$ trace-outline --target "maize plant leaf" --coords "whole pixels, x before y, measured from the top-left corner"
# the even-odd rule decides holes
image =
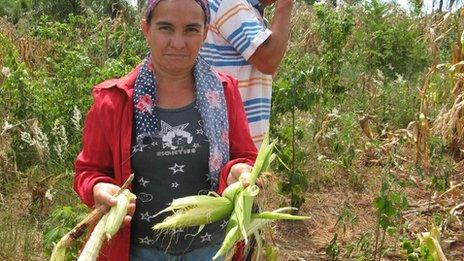
[[[241,191],[236,200],[235,203],[234,213],[236,214],[238,227],[241,234],[244,239],[246,245],[248,242],[246,231],[246,226],[250,223],[251,217],[252,206],[254,201],[254,197],[259,193],[259,187],[255,185],[252,185]]]
[[[243,187],[241,182],[238,181],[228,186],[223,192],[222,196],[228,199],[232,202],[236,201],[235,200],[236,194],[237,196],[242,189],[243,191]]]
[[[229,231],[228,231],[222,244],[220,249],[218,251],[213,258],[213,260],[217,260],[218,258],[227,254],[232,248],[239,239],[240,237],[240,233],[238,227],[239,226],[235,226]]]
[[[310,219],[310,217],[306,216],[300,216],[283,213],[267,212],[260,212],[262,213],[254,214],[252,216],[253,219],[259,218],[257,219],[262,219],[281,220],[303,220]]]
[[[258,176],[262,172],[262,168],[263,164],[266,160],[266,158],[270,157],[270,153],[272,152],[272,147],[273,146],[269,147],[269,133],[266,133],[266,134],[260,148],[259,152],[249,178],[250,185],[254,185]]]

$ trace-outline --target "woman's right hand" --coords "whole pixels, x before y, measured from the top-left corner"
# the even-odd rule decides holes
[[[93,190],[94,200],[97,208],[100,205],[105,205],[112,206],[116,205],[117,201],[116,197],[113,196],[119,191],[120,187],[116,185],[109,183],[101,182],[94,185]],[[128,207],[127,215],[124,219],[123,223],[123,227],[129,224],[135,211],[135,200],[131,200]]]

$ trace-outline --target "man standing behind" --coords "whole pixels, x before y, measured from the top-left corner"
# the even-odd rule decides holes
[[[268,130],[271,104],[272,84],[272,76],[276,71],[285,53],[289,36],[291,11],[293,7],[293,0],[210,0],[211,21],[207,37],[200,54],[218,71],[226,73],[237,78],[239,82],[238,86],[244,104],[253,141],[257,147],[261,144],[264,134]],[[262,15],[264,7],[274,3],[277,2],[270,27],[268,28]]]

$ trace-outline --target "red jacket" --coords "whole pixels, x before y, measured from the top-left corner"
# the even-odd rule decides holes
[[[85,204],[90,207],[94,207],[93,186],[99,182],[108,182],[121,186],[132,172],[130,159],[133,118],[133,93],[135,80],[139,69],[138,67],[127,75],[119,79],[112,79],[95,86],[93,90],[94,102],[86,118],[83,131],[83,149],[76,159],[75,168],[74,189]],[[232,165],[240,162],[253,164],[257,154],[257,150],[251,138],[246,116],[237,86],[237,80],[229,76],[217,73],[223,85],[227,108],[229,127],[230,161],[222,168],[219,181],[219,194],[225,189],[227,176]],[[121,260],[129,260],[130,225],[120,230],[111,241],[104,245],[99,260],[109,260],[114,261]]]

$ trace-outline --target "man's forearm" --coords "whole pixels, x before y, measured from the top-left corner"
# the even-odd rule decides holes
[[[293,5],[293,0],[279,0],[276,4],[276,6],[270,29],[272,33],[269,37],[256,51],[250,58],[250,62],[262,72],[268,74],[274,74],[277,70],[285,53],[289,37],[290,21]]]
[[[280,0],[276,3],[276,7],[270,28],[272,32],[270,42],[273,45],[271,53],[272,53],[271,62],[274,66],[276,71],[285,53],[287,46],[289,38],[290,26],[290,22],[293,4],[292,0]]]

